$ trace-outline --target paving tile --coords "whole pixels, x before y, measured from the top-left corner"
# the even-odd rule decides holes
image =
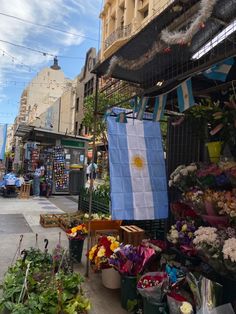
[[[24,217],[24,215],[22,214],[1,214],[0,217],[0,234],[6,234],[25,233],[32,233],[32,230]]]

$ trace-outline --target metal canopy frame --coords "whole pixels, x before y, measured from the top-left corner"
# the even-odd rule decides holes
[[[235,19],[236,15],[236,0],[226,0],[222,1],[218,0],[214,8],[212,15],[201,30],[194,36],[190,45],[172,45],[169,53],[162,52],[157,54],[153,59],[138,70],[129,70],[116,66],[111,77],[118,79],[138,84],[145,90],[145,94],[152,92],[161,93],[163,89],[168,89],[170,84],[174,82],[183,80],[184,78],[209,67],[215,63],[228,57],[236,56],[236,37],[234,33],[220,44],[215,47],[198,60],[191,60],[192,56],[210,40]],[[100,76],[105,75],[107,71],[112,57],[114,56],[123,58],[129,60],[135,59],[147,53],[156,38],[160,38],[161,31],[166,28],[183,29],[186,27],[197,11],[200,1],[192,0],[187,1],[176,0],[157,16],[113,55],[101,63],[96,65],[93,72]],[[183,11],[179,12],[174,12],[173,7],[180,3],[183,7]],[[155,86],[159,80],[164,82],[162,86]]]

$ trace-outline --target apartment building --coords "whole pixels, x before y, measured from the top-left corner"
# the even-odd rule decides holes
[[[100,13],[100,17],[102,21],[102,33],[101,56],[101,61],[107,58],[111,55],[123,45],[134,35],[138,32],[157,15],[169,5],[174,0],[105,0],[104,6],[102,12]]]
[[[95,91],[96,80],[95,76],[91,71],[96,63],[97,57],[96,49],[94,48],[90,48],[87,52],[84,66],[81,71],[77,78],[76,91],[75,115],[74,122],[74,134],[77,135],[83,135],[87,134],[89,130],[88,130],[82,125],[84,101],[86,97],[92,95]]]
[[[38,117],[50,107],[63,93],[68,87],[71,84],[69,80],[65,78],[64,74],[60,67],[56,58],[54,58],[54,63],[49,69],[48,67],[43,69],[35,76],[24,90],[21,95],[19,112],[17,122],[19,123],[32,124],[34,120]]]

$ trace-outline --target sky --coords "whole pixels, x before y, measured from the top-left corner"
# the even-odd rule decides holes
[[[99,48],[99,13],[102,7],[102,0],[0,0],[0,109],[0,123],[13,123],[19,109],[20,96],[24,88],[31,79],[42,69],[52,65],[53,56],[36,52],[9,44],[9,42],[18,45],[24,46],[54,55],[58,56],[59,64],[67,77],[72,79],[79,74],[82,67],[83,67],[87,50],[91,47]],[[35,23],[51,26],[75,34],[81,35],[81,37],[63,33],[27,23],[2,15],[6,14]]]

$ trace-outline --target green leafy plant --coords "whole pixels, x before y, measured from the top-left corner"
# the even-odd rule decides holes
[[[21,314],[25,313],[30,314],[37,314],[82,313],[91,306],[88,299],[83,296],[81,285],[85,279],[78,273],[70,272],[68,267],[63,265],[63,261],[65,256],[64,251],[57,246],[52,255],[33,248],[25,252],[24,258],[17,260],[15,264],[9,268],[5,275],[3,283],[1,287],[2,291],[2,297],[0,301],[0,311],[6,310],[9,313]],[[26,284],[27,282],[27,289],[25,289],[25,278],[27,272]],[[56,262],[59,264],[55,264],[55,256],[60,257]]]

